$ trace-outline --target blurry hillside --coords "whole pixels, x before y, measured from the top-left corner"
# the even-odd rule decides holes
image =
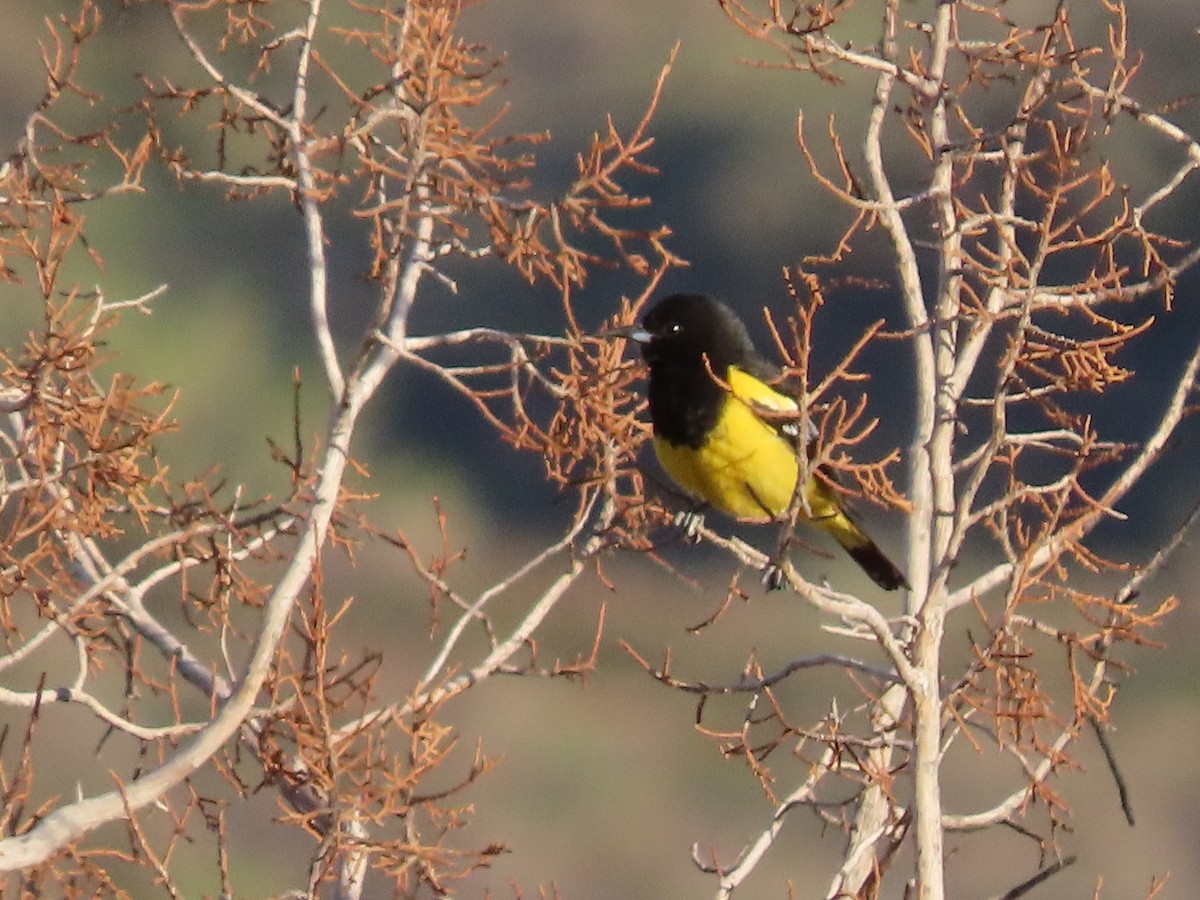
[[[468,10],[466,34],[505,54],[507,130],[552,133],[536,153],[548,164],[537,189],[551,195],[571,177],[575,155],[609,112],[624,125],[635,122],[674,43],[681,47],[654,126],[656,175],[636,186],[654,201],[631,220],[673,228],[671,247],[691,265],[668,276],[666,288],[719,294],[746,313],[787,304],[780,268],[831,248],[845,217],[811,181],[794,142],[798,109],[817,133],[833,108],[851,120],[866,113],[860,93],[740,61],[761,51],[729,25],[716,3],[681,0],[585,2],[493,0]],[[510,877],[530,891],[554,881],[567,899],[702,896],[709,888],[688,859],[693,840],[734,854],[760,821],[745,799],[754,784],[721,763],[709,742],[687,731],[694,711],[647,678],[616,645],[621,637],[650,654],[669,643],[680,661],[728,659],[731,677],[752,646],[766,659],[786,656],[784,640],[807,627],[781,597],[756,597],[720,628],[692,638],[684,629],[708,614],[728,575],[687,596],[676,581],[651,576],[629,564],[644,586],[612,598],[599,669],[582,689],[557,683],[514,689],[495,683],[458,708],[464,724],[484,732],[488,753],[507,759],[479,788],[479,833],[488,833],[496,816],[522,821],[524,832],[504,835],[513,850],[478,882],[504,897]],[[299,218],[282,202],[228,208],[216,190],[178,185],[159,167],[148,174],[148,196],[123,196],[94,208],[89,222],[109,296],[140,294],[163,282],[171,287],[150,317],[126,316],[110,346],[122,369],[178,387],[181,431],[162,444],[161,453],[181,480],[219,460],[226,478],[256,494],[281,491],[284,475],[269,459],[266,440],[291,441],[292,370],[318,371],[302,297],[306,281]],[[1118,700],[1113,743],[1131,787],[1138,826],[1125,829],[1098,750],[1091,756],[1089,790],[1076,801],[1078,873],[1061,875],[1044,897],[1089,897],[1098,871],[1109,897],[1141,896],[1154,874],[1172,873],[1162,897],[1189,897],[1200,879],[1193,838],[1200,825],[1200,669],[1192,646],[1200,640],[1200,615],[1191,586],[1200,575],[1200,562],[1189,548],[1150,590],[1182,598],[1162,652],[1145,649],[1128,661],[1139,673]],[[459,397],[418,373],[400,370],[389,388],[388,414],[374,420],[358,454],[372,475],[364,487],[382,494],[376,518],[384,527],[431,506],[436,492],[461,544],[499,523],[521,548],[538,543],[540,521],[557,513],[537,460],[508,450]],[[103,53],[91,54],[87,83],[119,106],[139,96],[137,73],[181,66],[176,37],[159,7],[107,2]],[[489,275],[462,272],[458,288],[415,310],[415,331],[475,322],[539,332],[558,322],[556,298],[497,265]],[[1135,9],[1133,41],[1147,51],[1138,96],[1152,108],[1197,90],[1200,10],[1193,0],[1164,0]],[[9,3],[0,15],[0,147],[10,147],[41,88],[37,43],[58,2]],[[1148,546],[1173,528],[1200,496],[1196,467],[1200,435],[1194,426],[1106,540]],[[1177,351],[1200,327],[1200,278],[1179,285],[1174,327],[1157,331],[1126,364],[1140,373],[1125,391],[1152,392],[1176,369]],[[355,610],[364,643],[383,644],[398,606],[422,613],[421,597],[400,597],[391,575],[367,555],[355,576],[354,593],[379,596]],[[904,361],[880,351],[873,358],[880,446],[906,443]],[[782,879],[824,856],[798,828],[792,844],[738,898],[782,897]],[[595,325],[612,314],[629,283],[597,272],[575,305]],[[35,321],[39,306],[7,286],[0,289],[0,342],[11,347]],[[567,654],[593,626],[602,595],[563,610],[551,629]],[[365,259],[334,258],[334,304],[354,311]],[[848,330],[894,313],[884,292],[871,292],[839,307]],[[552,721],[568,709],[591,728],[538,748],[539,721]],[[561,833],[550,810],[583,808],[596,827],[587,835]],[[321,427],[326,399],[315,376],[301,397],[311,434]],[[1131,182],[1169,168],[1169,161],[1132,155],[1117,162]],[[1159,222],[1159,229],[1200,240],[1200,218],[1194,209],[1173,209],[1178,225]],[[976,897],[972,877],[993,885],[999,872],[957,872],[958,897]],[[887,279],[883,253],[854,261],[859,271]],[[464,563],[464,571],[485,574],[506,560],[479,555]],[[1200,131],[1200,101],[1173,114]],[[873,22],[863,3],[863,41],[871,40]],[[503,723],[489,717],[491,705],[507,710]],[[1136,440],[1141,422],[1132,416],[1128,439]]]

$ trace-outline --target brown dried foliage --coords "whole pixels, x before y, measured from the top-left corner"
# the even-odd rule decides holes
[[[921,686],[908,678],[923,661],[923,629],[947,615],[946,633],[967,635],[975,655],[962,674],[941,672],[940,746],[989,746],[1011,756],[1022,770],[1005,802],[972,815],[946,816],[942,829],[975,830],[997,824],[1040,839],[1054,849],[1069,818],[1068,800],[1053,787],[1053,776],[1076,766],[1076,742],[1091,725],[1102,737],[1122,669],[1113,659],[1121,645],[1147,645],[1176,603],[1172,597],[1146,603],[1137,598],[1196,516],[1158,554],[1106,559],[1092,543],[1098,524],[1121,518],[1116,506],[1158,457],[1191,406],[1197,355],[1185,364],[1163,398],[1150,435],[1140,443],[1108,436],[1122,429],[1117,387],[1135,378],[1127,352],[1171,314],[1176,280],[1198,253],[1148,225],[1157,204],[1181,192],[1200,159],[1200,145],[1166,118],[1141,108],[1129,95],[1139,61],[1129,46],[1125,6],[1111,3],[1107,46],[1079,46],[1065,4],[1035,28],[1007,20],[1004,3],[941,4],[929,22],[903,20],[916,11],[889,1],[878,14],[882,35],[878,48],[842,34],[852,5],[720,0],[734,24],[777,54],[766,63],[844,85],[844,74],[865,71],[876,80],[873,113],[861,136],[831,115],[827,125],[828,147],[813,146],[801,116],[798,145],[814,180],[847,210],[849,223],[828,254],[785,273],[798,314],[773,331],[809,414],[820,427],[821,460],[848,476],[862,493],[914,516],[910,575],[917,589],[907,608],[914,618],[891,628],[845,598],[792,577],[810,603],[851,623],[850,635],[880,644],[894,670],[877,666],[870,657],[828,652],[800,657],[765,675],[754,657],[739,680],[719,686],[672,673],[634,653],[646,670],[677,690],[701,695],[696,720],[726,754],[744,760],[775,807],[772,826],[799,807],[852,835],[849,856],[865,852],[870,862],[855,881],[849,861],[830,887],[873,897],[897,849],[911,833],[914,802],[898,799],[896,779],[913,779],[918,739],[915,704],[907,706],[899,723],[889,698],[902,685],[918,703]],[[874,463],[856,461],[873,426],[864,404],[847,403],[857,353],[885,336],[928,352],[909,478],[925,492],[904,497],[888,475],[898,453]],[[854,252],[880,230],[889,238],[906,327],[887,333],[876,323],[850,348],[843,363],[819,384],[807,364],[814,324],[831,285],[845,282]],[[1163,141],[1186,158],[1160,188],[1138,202],[1107,155],[1114,118],[1129,115],[1147,141]],[[817,724],[802,727],[778,691],[799,672],[842,668],[849,693]],[[911,160],[886,136],[893,121],[901,126],[929,178],[913,193],[893,194],[888,153]],[[754,869],[775,838],[771,827],[724,866],[696,859],[731,891]],[[852,844],[873,791],[888,827],[870,851]],[[981,573],[961,560],[969,539],[991,536],[990,560]],[[767,556],[712,536],[746,562],[761,563]],[[741,693],[750,697],[743,708],[713,699]],[[996,125],[1001,104],[1011,102],[1006,121]]]
[[[43,785],[39,732],[47,703],[73,704],[100,725],[100,747],[119,750],[106,783],[120,791],[182,750],[235,691],[282,572],[305,548],[291,536],[303,532],[320,485],[321,447],[305,449],[298,417],[294,448],[272,450],[290,475],[291,493],[280,501],[250,501],[212,476],[178,484],[157,461],[156,440],[176,426],[165,389],[114,373],[98,348],[123,311],[149,312],[160,290],[123,302],[68,286],[85,259],[101,264],[83,229],[86,202],[138,189],[155,152],[179,179],[221,186],[229,199],[254,200],[284,192],[305,217],[314,287],[309,306],[335,398],[384,356],[434,373],[473,404],[504,441],[544,458],[547,478],[573,500],[570,525],[552,546],[472,600],[458,593],[448,523],[437,513],[444,545],[430,557],[403,533],[378,530],[363,511],[374,497],[340,483],[329,535],[238,740],[148,808],[125,802],[126,845],[87,840],[63,844],[27,871],[23,890],[76,896],[119,895],[127,867],[141,867],[170,895],[190,893],[175,873],[208,853],[222,893],[235,893],[240,848],[229,845],[229,823],[249,797],[268,787],[279,796],[278,820],[306,834],[309,888],[334,883],[346,896],[363,892],[368,868],[401,895],[444,895],[505,847],[462,835],[473,816],[469,790],[493,763],[441,720],[446,702],[497,672],[578,677],[593,668],[600,634],[575,660],[542,665],[532,635],[555,601],[614,544],[644,545],[649,513],[633,458],[647,433],[631,385],[638,376],[612,343],[588,338],[574,320],[571,295],[596,265],[626,267],[653,286],[675,259],[663,244],[667,231],[626,228],[620,214],[649,202],[622,187],[624,173],[653,171],[643,160],[661,80],[642,119],[626,134],[610,119],[579,159],[577,176],[552,204],[526,198],[540,135],[503,135],[494,105],[496,58],[456,35],[461,4],[422,0],[401,8],[353,3],[335,28],[317,15],[319,4],[180,2],[165,5],[197,77],[189,84],[147,74],[138,114],[144,127],[129,150],[117,144],[117,112],[102,131],[74,136],[64,94],[103,102],[76,82],[81,61],[105,24],[97,6],[82,0],[77,18],[48,22],[46,93],[0,179],[0,271],[10,283],[35,286],[45,305],[45,325],[2,356],[5,472],[0,541],[0,611],[6,639],[0,672],[39,662],[49,679],[30,691],[5,690],[3,702],[26,718],[24,737],[7,734],[2,773],[6,834],[35,836],[39,820],[71,803]],[[424,675],[405,670],[410,696],[398,703],[380,701],[380,680],[397,678],[396,662],[340,639],[353,599],[328,599],[324,563],[337,549],[354,558],[364,537],[393,546],[431,594],[434,649]],[[481,326],[416,338],[407,333],[407,315],[423,275],[457,289],[437,268],[442,259],[500,258],[528,280],[547,279],[561,291],[568,336],[512,334]],[[336,217],[345,204],[370,226],[368,279],[378,287],[372,325],[343,373],[324,288],[324,248],[340,239]],[[485,604],[548,566],[562,573],[510,635],[492,622]],[[480,661],[457,645],[465,629],[479,626],[491,650]],[[203,125],[203,143],[187,127]]]
[[[578,296],[595,266],[624,266],[645,283],[608,321],[625,325],[639,314],[676,258],[664,245],[669,230],[628,228],[622,214],[649,202],[624,188],[624,176],[643,172],[662,79],[631,130],[606,120],[553,203],[531,199],[538,135],[502,135],[491,51],[457,37],[459,3],[419,0],[397,8],[354,2],[335,28],[311,4],[172,2],[166,6],[198,77],[188,84],[146,76],[140,136],[124,149],[112,128],[76,135],[53,117],[66,94],[97,99],[76,82],[80,58],[102,23],[96,7],[83,0],[78,17],[52,24],[44,55],[48,89],[0,176],[0,274],[38,289],[45,325],[4,357],[5,477],[0,527],[0,611],[6,642],[0,673],[42,658],[51,679],[2,699],[25,716],[22,738],[10,730],[2,760],[6,834],[25,835],[64,800],[42,791],[36,751],[46,703],[75,703],[127,753],[108,780],[119,790],[173,754],[231,697],[280,573],[304,548],[293,537],[314,514],[323,448],[276,448],[293,488],[283,501],[253,503],[206,478],[174,486],[155,458],[155,441],[174,425],[163,389],[105,372],[98,341],[123,310],[146,311],[154,296],[118,302],[71,287],[66,272],[82,256],[98,264],[78,210],[109,193],[138,190],[153,149],[179,179],[220,186],[231,200],[286,195],[303,218],[313,286],[308,305],[336,412],[381,358],[433,374],[471,404],[504,442],[543,459],[546,477],[569,501],[568,524],[544,549],[473,595],[457,585],[463,552],[435,499],[436,546],[369,521],[370,494],[338,483],[331,529],[238,740],[149,808],[126,805],[126,844],[68,843],[26,874],[23,890],[119,894],[115,866],[138,865],[176,896],[175,866],[193,841],[212,855],[222,894],[237,890],[227,825],[240,802],[269,786],[279,796],[278,819],[304,835],[309,887],[361,894],[367,867],[401,895],[446,894],[505,848],[467,835],[471,788],[492,763],[444,721],[445,704],[495,674],[581,677],[594,667],[604,621],[575,661],[543,663],[535,633],[555,602],[615,546],[651,556],[675,503],[655,496],[636,461],[648,432],[637,384],[642,374],[619,341],[595,338],[576,319]],[[840,474],[838,489],[920,519],[937,493],[908,494],[897,483],[900,452],[866,453],[876,427],[862,369],[878,341],[903,341],[934,359],[918,434],[955,433],[925,474],[954,486],[941,523],[916,538],[910,616],[896,624],[856,597],[802,579],[785,560],[785,575],[802,598],[871,650],[802,655],[770,673],[753,656],[730,683],[686,679],[631,652],[664,685],[698,697],[697,726],[757,778],[778,822],[801,807],[852,835],[871,794],[886,812],[860,893],[876,892],[915,822],[908,791],[919,737],[914,704],[889,706],[892,691],[918,692],[921,637],[934,609],[970,638],[971,658],[937,696],[941,741],[1008,752],[1021,768],[1008,800],[988,811],[944,819],[947,830],[1007,825],[1032,835],[1031,810],[1046,811],[1044,846],[1052,846],[1069,811],[1050,778],[1070,766],[1083,725],[1105,723],[1116,690],[1112,658],[1119,645],[1148,643],[1173,601],[1143,609],[1135,593],[1166,558],[1106,560],[1091,547],[1090,536],[1152,462],[1186,410],[1176,403],[1143,447],[1110,439],[1100,409],[1133,373],[1120,355],[1171,310],[1173,282],[1197,257],[1145,222],[1192,170],[1135,205],[1101,149],[1113,117],[1124,115],[1197,157],[1195,141],[1135,105],[1123,8],[1114,6],[1108,47],[1077,47],[1065,10],[1037,29],[1018,28],[1004,18],[1004,4],[938,4],[944,34],[898,20],[900,4],[887,0],[879,50],[856,50],[836,34],[852,3],[721,2],[737,27],[782,53],[783,65],[838,85],[849,68],[877,76],[878,121],[893,120],[932,173],[926,189],[898,199],[870,151],[883,151],[882,125],[868,125],[861,161],[836,118],[827,123],[832,165],[824,165],[799,122],[799,148],[815,181],[843,204],[851,221],[829,254],[785,271],[790,309],[768,319],[789,384],[819,433],[809,465]],[[334,596],[325,564],[337,549],[353,559],[366,539],[390,547],[429,598],[432,658],[403,668],[403,698],[380,699],[390,660],[340,639],[354,599]],[[563,334],[518,334],[473,323],[434,335],[411,335],[407,319],[423,277],[458,290],[440,265],[490,257],[558,288]],[[811,359],[836,288],[865,286],[848,268],[875,230],[889,235],[897,259],[897,284],[874,278],[872,290],[898,289],[906,323],[897,331],[877,321],[846,342],[839,363],[819,374]],[[345,366],[329,325],[325,254],[343,209],[368,225],[371,325]],[[808,725],[785,689],[815,669],[836,672],[846,685]],[[697,858],[702,869],[735,884],[755,867],[774,831],[729,863]],[[969,535],[989,534],[995,561],[981,576],[955,570]],[[513,625],[489,604],[519,594],[531,572],[552,574]],[[773,556],[708,527],[699,535],[756,568]],[[930,247],[940,276],[935,289],[914,291],[911,273]],[[981,97],[1003,86],[1014,105],[1002,129]],[[119,174],[102,188],[93,182],[99,157]],[[1109,575],[1102,589],[1084,589],[1080,573]],[[76,657],[74,679],[50,651]],[[207,143],[175,124],[202,123]],[[734,574],[725,601],[746,596]],[[1153,314],[1132,304],[1158,296]]]

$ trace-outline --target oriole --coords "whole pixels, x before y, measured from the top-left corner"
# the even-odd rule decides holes
[[[779,372],[757,353],[743,323],[726,304],[699,294],[674,294],[657,303],[644,317],[641,325],[616,332],[639,343],[649,370],[649,404],[657,458],[668,475],[684,492],[741,521],[762,523],[781,520],[791,507],[800,470],[799,453],[806,452],[812,434],[800,441],[797,419],[772,420],[771,414],[797,411],[796,400],[770,386]],[[836,491],[814,471],[805,485],[801,517],[833,537],[880,587],[890,590],[909,586],[906,578],[848,513]]]

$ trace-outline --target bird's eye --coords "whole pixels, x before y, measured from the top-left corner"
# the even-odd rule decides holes
[[[676,335],[683,331],[683,326],[678,322],[672,322],[668,325],[667,332],[668,335]]]

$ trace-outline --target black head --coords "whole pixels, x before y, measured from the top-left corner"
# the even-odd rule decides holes
[[[635,336],[642,344],[643,355],[652,370],[661,365],[685,367],[703,366],[705,357],[715,373],[721,373],[729,364],[745,366],[757,357],[745,325],[728,306],[712,298],[697,294],[672,294],[656,304],[643,318],[643,330]]]

